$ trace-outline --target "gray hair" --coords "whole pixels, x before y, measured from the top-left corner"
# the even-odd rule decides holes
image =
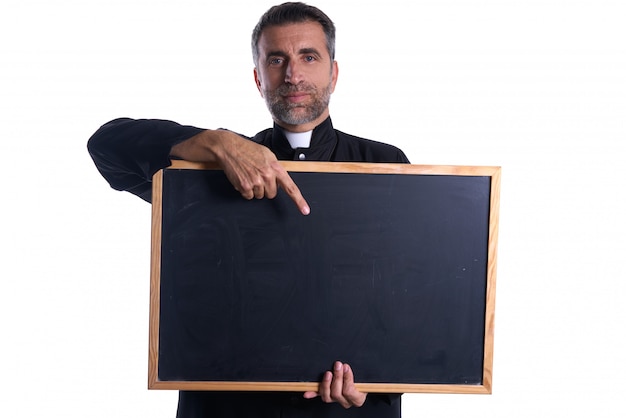
[[[329,17],[318,8],[299,2],[288,2],[270,8],[259,20],[252,33],[252,53],[255,66],[258,65],[259,52],[258,43],[261,35],[264,29],[270,26],[279,26],[293,23],[312,22],[317,22],[322,26],[326,39],[326,46],[332,61],[334,61],[335,55],[335,26]]]

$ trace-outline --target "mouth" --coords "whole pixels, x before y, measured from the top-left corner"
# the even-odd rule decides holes
[[[304,92],[295,92],[297,93],[292,93],[284,95],[283,96],[284,100],[290,103],[300,103],[306,100],[309,95],[308,93]]]

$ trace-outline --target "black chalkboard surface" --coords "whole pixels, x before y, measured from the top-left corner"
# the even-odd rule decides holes
[[[284,192],[272,200],[243,200],[220,170],[173,168],[162,171],[154,184],[161,192],[156,200],[154,231],[150,388],[225,390],[297,390],[314,385],[336,359],[350,363],[362,388],[378,391],[490,392],[493,312],[489,312],[495,278],[494,209],[494,176],[500,169],[488,168],[483,174],[445,174],[421,173],[420,166],[401,165],[316,163],[296,163],[301,172],[290,172],[313,210],[309,216],[302,216]]]

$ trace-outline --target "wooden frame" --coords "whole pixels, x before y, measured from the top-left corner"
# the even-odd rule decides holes
[[[357,383],[358,389],[365,392],[394,393],[420,392],[425,393],[457,393],[490,394],[492,390],[492,376],[496,274],[498,225],[499,219],[500,167],[454,166],[437,166],[392,164],[307,162],[280,162],[288,172],[402,174],[449,176],[475,176],[490,177],[488,244],[486,251],[488,255],[487,266],[484,325],[484,343],[482,381],[478,384],[458,384],[366,383]],[[313,381],[306,382],[244,381],[205,381],[159,380],[159,341],[161,294],[160,282],[161,274],[162,220],[162,205],[163,169],[155,174],[153,181],[151,278],[150,286],[149,364],[148,389],[207,390],[265,391],[300,391],[317,390],[318,383]],[[209,165],[179,161],[175,161],[169,169],[216,169]]]

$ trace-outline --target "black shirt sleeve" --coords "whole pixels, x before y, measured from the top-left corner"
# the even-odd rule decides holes
[[[190,126],[184,126],[174,122],[165,120],[156,120],[121,118],[110,121],[98,129],[88,141],[88,151],[99,171],[113,189],[128,191],[149,202],[151,201],[151,186],[152,176],[159,170],[171,165],[170,151],[173,146],[203,131],[203,129]]]

